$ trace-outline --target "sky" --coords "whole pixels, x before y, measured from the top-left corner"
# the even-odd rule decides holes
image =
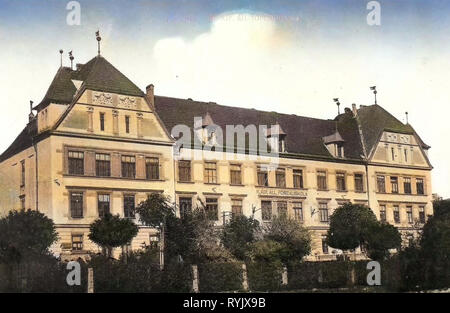
[[[401,121],[405,122],[405,112],[409,112],[409,122],[430,147],[429,155],[432,165],[432,192],[450,198],[450,161],[450,146],[445,138],[450,135],[450,31],[450,3],[446,1],[412,1],[398,0],[380,1],[380,25],[368,25],[367,17],[374,9],[366,6],[371,1],[353,0],[329,1],[280,0],[276,1],[150,0],[80,0],[80,25],[67,22],[67,17],[75,12],[67,0],[0,0],[0,110],[0,150],[4,151],[27,123],[30,99],[39,104],[60,65],[59,49],[64,49],[63,60],[65,67],[70,64],[67,52],[72,50],[76,63],[85,63],[97,54],[95,31],[101,30],[101,54],[141,88],[153,82],[156,94],[205,101],[212,101],[220,104],[328,119],[334,118],[338,110],[332,99],[338,97],[342,108],[355,104],[371,105],[374,101],[369,86],[377,85],[378,103]]]

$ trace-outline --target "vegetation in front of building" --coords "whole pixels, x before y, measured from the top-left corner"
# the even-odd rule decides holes
[[[135,235],[135,229],[130,220],[110,215],[96,221],[91,226],[91,239],[104,248],[102,254],[92,255],[87,262],[81,261],[81,286],[70,286],[66,283],[67,265],[50,254],[49,248],[58,239],[53,221],[37,211],[13,211],[0,220],[0,292],[86,292],[87,267],[93,268],[95,292],[191,292],[193,284],[192,264],[197,265],[199,292],[259,291],[264,292],[312,291],[316,290],[329,291],[415,291],[450,287],[450,200],[434,202],[435,215],[429,218],[420,237],[408,247],[400,248],[400,236],[396,228],[377,221],[370,209],[363,206],[346,204],[336,210],[331,219],[327,239],[330,246],[344,251],[344,255],[359,246],[369,258],[379,261],[381,265],[381,286],[367,289],[367,261],[349,261],[347,257],[337,261],[317,262],[305,262],[304,257],[310,253],[311,241],[309,233],[300,223],[282,216],[275,218],[269,226],[264,226],[249,217],[236,216],[221,229],[216,228],[201,209],[188,212],[182,218],[176,217],[174,209],[162,195],[154,195],[137,207],[142,224],[162,229],[165,235],[164,266],[161,270],[159,248],[152,246],[145,247],[141,250],[122,254],[120,259],[110,258],[110,248],[128,244]],[[398,253],[390,254],[389,249],[398,248]]]

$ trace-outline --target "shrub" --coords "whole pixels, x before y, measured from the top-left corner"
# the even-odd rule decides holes
[[[253,291],[277,291],[282,289],[281,279],[282,271],[282,267],[281,263],[277,262],[253,262],[249,264],[248,263],[247,268],[249,285],[249,289]]]
[[[198,265],[199,277],[199,288],[201,292],[210,292],[233,291],[242,290],[242,267],[241,263],[207,263]]]

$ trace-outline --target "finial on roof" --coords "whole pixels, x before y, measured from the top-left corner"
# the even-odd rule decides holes
[[[372,90],[375,98],[375,106],[377,103],[377,96],[376,98],[377,93],[376,86],[372,86],[371,85],[370,90]]]
[[[69,51],[69,58],[71,62],[71,69],[73,69],[73,62],[74,58],[72,52],[73,51]]]
[[[406,124],[410,123],[408,121],[408,112],[407,111],[405,112],[406,118]]]
[[[60,56],[60,67],[62,67],[62,63],[63,65],[62,61],[63,62],[62,60],[63,50],[61,49],[59,50]]]
[[[101,39],[99,30],[95,32],[96,36],[96,39],[98,43],[98,54],[100,57],[100,43]]]
[[[336,104],[338,108],[338,115],[340,115],[340,105],[339,98],[333,98],[333,100]]]

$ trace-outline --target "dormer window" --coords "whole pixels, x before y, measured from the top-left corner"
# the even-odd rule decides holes
[[[334,134],[327,136],[326,136],[322,138],[325,145],[328,150],[334,157],[339,158],[344,158],[344,144],[345,142],[337,130]]]
[[[267,140],[272,150],[279,153],[282,152],[286,152],[286,133],[284,132],[279,124],[278,124],[271,126],[272,127],[267,130]]]
[[[217,143],[217,138],[216,131],[214,125],[215,125],[212,119],[210,114],[207,112],[205,116],[202,118],[196,118],[194,124],[196,132],[198,137],[204,145],[216,145]]]

